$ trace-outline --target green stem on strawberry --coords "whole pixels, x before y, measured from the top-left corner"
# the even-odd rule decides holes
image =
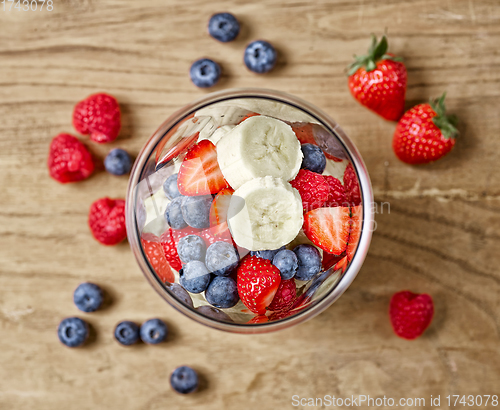
[[[458,134],[457,126],[458,118],[454,115],[447,115],[446,112],[445,102],[446,92],[439,98],[435,99],[431,99],[429,103],[432,108],[436,113],[437,115],[432,118],[433,123],[440,129],[442,134],[444,138],[455,138]]]
[[[375,35],[372,34],[372,42],[369,48],[367,55],[359,56],[354,55],[355,60],[348,68],[348,76],[352,75],[360,68],[364,67],[367,73],[376,69],[376,63],[381,60],[391,60],[400,62],[404,60],[400,57],[397,57],[387,54],[388,44],[387,39],[384,34],[381,39],[377,44],[377,39]]]

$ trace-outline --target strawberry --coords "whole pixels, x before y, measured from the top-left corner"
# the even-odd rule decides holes
[[[98,93],[92,95],[81,101],[75,106],[73,114],[73,124],[77,132],[86,135],[90,135],[91,140],[100,143],[105,143],[110,142],[116,139],[121,127],[121,115],[119,106],[117,101],[113,96],[103,93]]]
[[[343,274],[347,268],[349,261],[347,256],[344,256],[343,258],[336,263],[334,267],[334,271],[341,270]]]
[[[296,294],[296,286],[294,278],[286,280],[282,280],[271,303],[268,307],[269,310],[277,312],[286,311],[290,310],[294,303],[297,297]]]
[[[353,167],[350,162],[345,169],[343,178],[345,194],[345,198],[348,204],[352,206],[356,206],[361,204],[361,194],[358,180],[355,172]]]
[[[111,199],[106,197],[95,201],[91,205],[88,217],[88,224],[93,235],[96,240],[105,245],[115,245],[124,240],[127,237],[125,219],[125,201],[121,199]]]
[[[298,190],[302,200],[303,208],[304,212],[318,208],[324,205],[329,196],[330,188],[322,175],[301,168],[294,180],[290,181],[290,183],[294,188]]]
[[[233,194],[234,190],[230,188],[224,188],[217,194],[213,201],[210,209],[209,216],[210,226],[215,226],[219,224],[225,223],[227,220],[227,212],[231,198],[232,193]]]
[[[434,306],[432,298],[427,294],[416,294],[409,291],[402,291],[393,295],[390,302],[389,315],[392,326],[396,335],[407,340],[411,340],[416,338],[423,334],[423,333],[430,324],[432,320],[434,312]]]
[[[401,59],[386,53],[388,46],[387,40],[385,34],[378,44],[376,37],[372,35],[372,43],[366,56],[355,57],[356,61],[349,66],[348,77],[348,83],[351,93],[360,103],[381,116],[387,120],[396,121],[401,117],[404,111],[405,96],[407,81],[407,72],[405,66],[401,61]]]
[[[328,197],[324,205],[326,207],[332,207],[345,205],[344,204],[346,200],[345,195],[345,191],[344,187],[340,181],[336,178],[332,176],[326,175],[323,177],[329,186],[329,192]]]
[[[363,218],[363,211],[362,206],[356,206],[351,208],[350,232],[349,235],[348,244],[346,250],[346,254],[349,261],[352,260],[358,244],[360,236]]]
[[[141,244],[149,262],[156,273],[159,279],[163,282],[175,283],[175,278],[172,272],[165,256],[164,251],[160,242],[159,238],[152,234],[144,234],[141,238]]]
[[[161,245],[166,259],[172,268],[178,271],[182,268],[182,264],[178,255],[175,241],[174,241],[172,228],[170,228],[161,235],[160,240]]]
[[[344,254],[338,255],[334,255],[324,251],[323,254],[322,264],[322,268],[323,270],[327,270],[333,266],[337,264],[344,258]]]
[[[197,196],[202,195],[214,194],[229,186],[223,176],[217,161],[217,155],[215,146],[210,140],[202,140],[191,148],[186,155],[181,165],[178,175],[178,184],[179,192],[183,195]]]
[[[264,314],[267,308],[273,300],[281,281],[280,272],[278,268],[271,264],[269,260],[264,259],[254,256],[247,256],[242,261],[237,270],[237,283],[238,293],[243,304],[252,312],[258,314]]]
[[[316,246],[329,253],[335,255],[341,255],[346,249],[349,233],[349,227],[350,215],[348,207],[336,207],[332,208],[319,208],[309,212],[304,215],[304,219],[303,230],[306,235]]]
[[[403,116],[398,123],[394,134],[393,143],[393,149],[398,158],[402,161],[409,164],[422,164],[431,162],[439,159],[451,151],[455,143],[458,132],[456,128],[457,122],[457,118],[452,115],[446,115],[445,100],[446,92],[440,98],[430,102],[429,104],[420,104],[407,111]]]
[[[247,324],[255,324],[264,323],[269,321],[268,317],[264,315],[259,315],[257,316],[256,316],[247,322]]]
[[[94,170],[94,163],[91,155],[87,148],[74,136],[67,134],[58,134],[52,141],[49,150],[48,160],[47,164],[50,176],[57,181],[61,183],[67,183],[80,181],[89,177]]]

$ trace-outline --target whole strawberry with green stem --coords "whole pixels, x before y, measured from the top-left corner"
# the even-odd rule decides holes
[[[452,149],[455,144],[458,133],[457,128],[457,116],[446,114],[445,100],[446,92],[440,98],[430,101],[430,103],[420,104],[407,111],[400,120],[397,125],[393,139],[393,148],[395,153],[400,160],[409,164],[422,164],[431,162],[439,159],[446,155]]]
[[[407,73],[405,65],[401,62],[402,59],[391,54],[387,54],[388,44],[385,34],[378,44],[376,37],[372,34],[372,42],[367,55],[361,56],[355,56],[355,60],[348,68],[348,83],[351,93],[360,103],[378,114],[387,120],[396,121],[401,117],[404,111],[405,96],[407,81]]]

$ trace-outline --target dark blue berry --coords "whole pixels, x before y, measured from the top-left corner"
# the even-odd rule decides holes
[[[129,154],[125,150],[117,148],[110,151],[106,157],[105,156],[104,164],[106,171],[114,175],[120,176],[129,173],[132,166],[132,160]]]
[[[168,332],[168,328],[166,324],[162,320],[155,318],[156,319],[151,319],[143,323],[140,328],[140,337],[143,342],[149,344],[157,344],[162,342],[166,339]]]
[[[217,63],[212,60],[204,58],[206,59],[199,59],[193,63],[190,69],[190,77],[193,83],[198,87],[202,88],[206,88],[214,86],[218,81],[220,77],[221,73],[220,67]]]
[[[205,292],[205,296],[208,303],[215,307],[224,309],[233,307],[239,300],[238,291],[236,283],[231,277],[216,276],[211,282]]]
[[[171,200],[180,196],[181,195],[178,189],[177,179],[178,175],[177,173],[168,177],[163,184],[163,190],[164,192],[166,197]]]
[[[173,389],[177,392],[183,394],[188,394],[193,392],[197,390],[199,384],[199,380],[198,375],[195,370],[187,366],[182,366],[175,369],[171,375],[170,379],[170,383]]]
[[[84,312],[93,312],[97,310],[102,305],[103,299],[103,295],[102,291],[100,287],[92,283],[81,283],[74,292],[73,298],[74,302],[78,309]]]
[[[190,226],[194,228],[203,229],[210,227],[209,218],[209,213],[212,201],[212,195],[205,195],[203,196],[187,196],[182,198],[182,202],[181,206],[182,214],[184,221]]]
[[[81,319],[76,317],[69,317],[71,318],[66,318],[61,321],[58,328],[58,336],[60,341],[64,344],[69,347],[77,347],[82,345],[86,340],[88,336],[89,332],[89,327],[87,323]]]
[[[316,275],[321,271],[321,257],[320,253],[317,248],[311,245],[307,244],[301,244],[294,248],[293,252],[296,254],[298,261],[298,268],[295,277],[295,279],[303,281],[312,279]]]
[[[188,292],[195,293],[200,293],[204,291],[208,287],[211,277],[209,272],[203,262],[197,261],[191,261],[184,265],[182,269],[182,274],[180,274],[180,285],[184,287]]]
[[[254,72],[259,73],[265,73],[269,71],[274,67],[277,60],[277,53],[273,46],[269,43],[261,40],[257,40],[249,44],[245,50],[244,55],[244,62],[248,69]]]
[[[209,246],[206,252],[205,263],[208,270],[215,275],[228,276],[238,264],[239,260],[239,256],[233,245],[222,241],[218,241]]]
[[[196,235],[188,235],[181,238],[177,245],[177,251],[181,262],[186,263],[196,260],[200,261],[204,261],[205,257],[206,249],[206,245],[203,239]]]
[[[303,154],[303,158],[301,168],[320,174],[322,174],[326,166],[326,158],[322,150],[318,146],[311,144],[307,143],[301,145],[301,149]]]
[[[208,28],[209,34],[214,38],[219,41],[224,42],[228,42],[234,40],[237,36],[239,34],[240,28],[239,22],[237,20],[232,14],[228,13],[217,13],[212,16],[209,21]]]
[[[298,259],[296,255],[293,251],[285,249],[278,252],[274,257],[272,261],[272,264],[277,267],[280,271],[281,276],[282,280],[286,280],[290,279],[294,277],[298,268]]]
[[[175,297],[183,303],[191,307],[194,307],[193,302],[190,295],[189,294],[183,287],[178,284],[174,283],[170,284],[171,283],[166,283],[167,288],[173,293]],[[182,268],[179,272],[180,276],[183,272]]]
[[[185,197],[179,196],[181,197],[174,198],[167,206],[165,210],[164,216],[166,220],[170,227],[174,229],[182,229],[187,227],[188,225],[185,220],[183,216],[182,209],[182,202]]]
[[[204,305],[199,307],[195,309],[201,314],[216,320],[219,321],[233,322],[233,320],[224,312],[212,306]]]
[[[129,321],[122,321],[116,326],[114,334],[116,340],[121,344],[127,346],[134,344],[138,341],[140,336],[139,331],[139,327],[136,323]]]
[[[268,259],[266,260],[272,261],[275,255],[280,251],[285,249],[285,246],[282,246],[281,248],[274,250],[251,251],[250,254],[252,256],[256,256],[263,259]]]

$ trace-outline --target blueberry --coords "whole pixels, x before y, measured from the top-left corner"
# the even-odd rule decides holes
[[[220,77],[221,73],[220,67],[217,63],[212,60],[204,58],[196,61],[191,65],[190,72],[190,77],[193,83],[198,87],[202,88],[206,88],[214,86],[218,81]]]
[[[203,315],[209,317],[218,321],[222,321],[233,322],[233,321],[227,314],[216,308],[211,306],[205,305],[201,306],[199,306],[196,310]]]
[[[208,303],[215,307],[224,309],[233,307],[239,300],[238,291],[236,283],[231,277],[216,276],[211,282],[205,292],[205,296]]]
[[[319,251],[314,246],[307,244],[301,244],[294,248],[293,252],[296,254],[298,261],[298,269],[295,276],[295,279],[303,281],[312,279],[313,277],[321,271],[321,256]]]
[[[177,251],[181,262],[186,263],[196,260],[200,261],[204,261],[206,249],[206,245],[203,239],[196,235],[188,235],[181,238],[177,245]]]
[[[114,334],[116,340],[121,344],[127,346],[134,344],[138,341],[140,336],[139,331],[139,327],[136,323],[129,321],[122,321],[116,326]]]
[[[228,42],[234,40],[237,36],[239,34],[240,28],[239,22],[237,20],[232,14],[228,13],[217,13],[212,16],[209,21],[208,27],[208,31],[211,36],[215,39],[222,42]]]
[[[187,366],[181,366],[174,370],[170,377],[170,383],[173,389],[177,392],[183,394],[188,394],[193,392],[197,390],[199,383],[198,375],[196,371],[191,368]]]
[[[82,283],[78,286],[74,292],[73,298],[74,302],[78,309],[84,312],[93,312],[99,309],[102,304],[103,299],[103,295],[102,291],[99,286],[92,283]]]
[[[184,221],[190,226],[194,228],[203,229],[208,228],[210,224],[209,221],[209,213],[212,201],[212,195],[205,195],[203,196],[187,196],[182,198],[182,202],[181,206],[182,214]]]
[[[249,44],[246,48],[244,54],[244,62],[248,69],[254,72],[259,73],[265,73],[269,71],[274,67],[277,60],[277,53],[273,46],[269,43],[261,40],[257,40]]]
[[[301,149],[303,154],[303,158],[301,168],[320,174],[322,174],[326,166],[326,158],[322,150],[318,146],[311,144],[307,143],[301,145]]]
[[[280,271],[281,276],[282,280],[287,280],[292,278],[295,276],[298,266],[298,259],[295,253],[292,251],[286,249],[278,252],[274,257],[272,261],[272,264],[277,267]]]
[[[157,344],[162,342],[166,339],[168,332],[168,328],[166,324],[160,319],[155,318],[147,321],[142,324],[140,328],[140,337],[143,342],[149,344]]]
[[[191,306],[189,307],[194,307],[193,302],[190,295],[189,294],[183,287],[178,284],[174,283],[170,284],[171,283],[166,283],[167,288],[173,293],[176,298],[186,305]],[[181,272],[178,273],[181,274]],[[182,269],[181,270],[183,273]]]
[[[274,250],[251,251],[250,254],[252,256],[256,256],[260,258],[265,259],[272,261],[275,255],[280,251],[285,249],[285,246],[282,246],[281,248]]]
[[[125,150],[117,148],[110,151],[106,157],[105,156],[104,164],[106,171],[114,175],[120,176],[129,173],[132,166],[132,160],[129,154]]]
[[[81,319],[76,317],[70,317],[62,320],[58,327],[58,336],[60,341],[65,345],[69,347],[77,347],[82,345],[86,340],[88,336],[89,332],[89,327],[87,323]]]
[[[208,247],[206,254],[205,261],[206,266],[209,271],[210,272],[216,275],[227,276],[231,273],[238,264],[239,260],[239,256],[233,245],[222,241],[217,241]]]
[[[163,184],[163,190],[165,194],[166,197],[171,200],[180,196],[181,195],[178,189],[177,180],[178,175],[177,173],[168,177]]]
[[[182,209],[182,202],[184,197],[180,196],[181,197],[174,198],[166,207],[164,215],[165,219],[171,228],[175,229],[182,229],[188,226],[183,216]]]
[[[191,261],[184,265],[182,270],[182,274],[180,274],[180,285],[184,287],[188,292],[195,293],[200,293],[204,291],[208,286],[211,278],[210,274],[205,266],[203,262],[197,261]]]

